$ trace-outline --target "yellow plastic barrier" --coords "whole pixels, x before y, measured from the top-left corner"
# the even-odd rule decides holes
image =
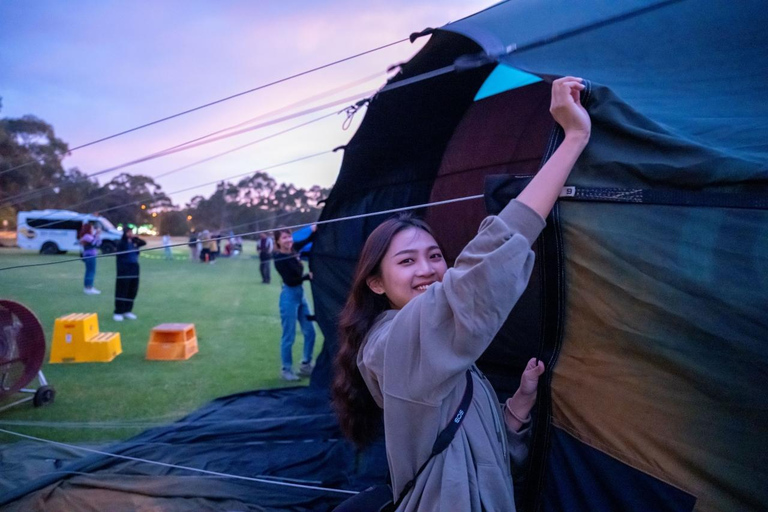
[[[146,354],[146,360],[184,360],[188,359],[198,352],[197,338],[194,324],[176,323],[165,323],[154,327],[151,332]]]
[[[95,313],[74,313],[56,319],[49,363],[109,362],[122,352],[120,334],[109,332],[99,333],[98,318]]]

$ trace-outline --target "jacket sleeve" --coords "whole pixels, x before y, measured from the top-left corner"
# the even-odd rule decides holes
[[[513,431],[506,429],[508,444],[508,450],[511,461],[511,466],[514,477],[519,477],[526,465],[530,449],[532,435],[531,420],[518,431]]]
[[[293,247],[293,248],[296,252],[300,252],[305,246],[314,241],[316,232],[312,232],[306,239],[296,242],[294,242]]]
[[[455,266],[447,271],[442,282],[433,284],[421,295],[410,301],[394,318],[388,331],[381,386],[384,393],[402,399],[435,406],[455,387],[465,371],[474,363],[488,346],[526,287],[533,267],[534,255],[531,246],[545,225],[544,220],[525,204],[512,200],[499,215],[486,218],[482,223],[478,233],[457,258]]]

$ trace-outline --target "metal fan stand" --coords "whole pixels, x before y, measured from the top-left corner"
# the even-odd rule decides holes
[[[13,301],[0,299],[0,329],[4,329],[0,334],[0,399],[19,393],[25,393],[30,395],[0,407],[0,412],[25,402],[32,401],[34,406],[38,407],[52,403],[56,393],[54,388],[48,384],[41,370],[45,351],[45,336],[41,325],[34,313],[21,304]],[[40,385],[35,389],[27,387],[36,377]]]
[[[56,394],[55,389],[47,383],[42,371],[38,371],[37,378],[39,383],[39,387],[35,389],[27,388],[21,388],[16,392],[31,394],[34,396],[28,396],[0,407],[0,412],[12,407],[32,400],[34,407],[39,407],[53,402]],[[6,380],[7,374],[3,374],[0,383],[0,396],[10,388],[6,388]]]

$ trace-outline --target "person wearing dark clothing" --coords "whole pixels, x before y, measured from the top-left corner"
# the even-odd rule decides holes
[[[198,258],[198,237],[196,233],[192,233],[189,238],[188,243],[190,254],[190,260],[195,262]]]
[[[293,372],[292,361],[292,347],[295,340],[296,322],[299,322],[304,339],[304,347],[302,363],[299,368],[299,376],[309,376],[313,370],[312,359],[315,340],[315,332],[308,304],[303,292],[303,281],[311,279],[311,273],[304,275],[304,270],[297,251],[312,241],[313,235],[302,241],[294,243],[291,232],[287,230],[275,231],[275,242],[278,250],[274,253],[274,264],[283,281],[279,304],[282,329],[281,346],[281,356],[282,366],[281,377],[288,381],[295,381],[300,378]]]
[[[260,236],[257,248],[260,261],[260,271],[263,284],[269,284],[271,280],[271,266],[272,254],[274,247],[273,239],[265,233],[261,233]]]
[[[117,271],[115,294],[115,306],[113,318],[116,321],[121,321],[125,318],[132,320],[137,318],[132,310],[139,286],[139,253],[137,249],[143,246],[147,243],[134,235],[132,229],[125,228],[123,235],[117,246],[117,259],[116,263]]]

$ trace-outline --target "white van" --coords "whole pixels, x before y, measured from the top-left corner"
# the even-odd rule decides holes
[[[58,254],[70,251],[80,251],[81,247],[78,240],[78,233],[84,223],[90,223],[101,231],[100,236],[102,240],[101,249],[103,253],[114,252],[118,241],[123,233],[104,217],[65,210],[38,210],[34,211],[19,212],[17,216],[17,245],[23,249],[36,250],[43,254]]]

